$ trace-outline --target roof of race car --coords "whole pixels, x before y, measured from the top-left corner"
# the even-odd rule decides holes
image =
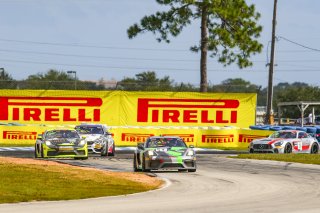
[[[148,138],[152,139],[161,138],[174,138],[181,139],[181,137],[177,136],[151,136]]]
[[[104,124],[79,124],[81,125],[76,125],[76,127],[83,126],[97,127],[105,126],[106,128],[106,125]]]

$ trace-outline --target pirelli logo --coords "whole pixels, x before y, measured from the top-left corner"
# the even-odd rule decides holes
[[[151,136],[154,136],[154,134],[147,134],[131,133],[122,133],[121,141],[122,140],[124,142],[142,142],[146,141],[147,138]]]
[[[234,141],[234,135],[232,134],[228,134],[226,135],[202,135],[202,143],[233,143]]]
[[[37,132],[33,132],[19,131],[3,131],[3,139],[18,140],[34,140],[34,142],[37,138]]]
[[[102,99],[98,98],[62,97],[0,97],[0,120],[3,121],[19,121],[56,122],[96,122],[100,121],[100,107],[102,104]]]
[[[226,99],[172,99],[138,98],[137,117],[137,123],[143,123],[147,122],[158,123],[160,122],[165,123],[205,123],[228,124],[237,123],[237,109],[240,104],[238,100]]]
[[[163,134],[163,136],[178,136],[183,139],[184,142],[189,143],[193,143],[194,141],[194,134]]]
[[[255,135],[239,134],[239,143],[250,143],[252,141],[256,139],[258,139],[263,138],[268,136]]]

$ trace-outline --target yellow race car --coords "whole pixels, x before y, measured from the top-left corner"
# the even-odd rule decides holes
[[[80,137],[76,130],[72,129],[66,129],[58,129],[48,130],[41,134],[39,136],[36,141],[35,146],[35,158],[65,158],[84,159],[88,159],[88,150],[86,141],[84,137]]]

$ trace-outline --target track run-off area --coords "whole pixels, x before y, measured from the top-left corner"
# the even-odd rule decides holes
[[[0,204],[0,213],[24,213],[29,212],[36,213],[44,212],[48,213],[65,212],[90,213],[120,212],[320,212],[320,166],[281,162],[233,159],[226,157],[230,154],[218,152],[213,152],[209,154],[203,154],[199,151],[197,158],[197,173],[168,171],[149,173],[163,179],[167,182],[162,189],[132,195],[65,201],[46,201],[11,204]],[[132,171],[132,160],[133,154],[129,151],[118,151],[116,157],[101,157],[91,155],[88,160],[54,160],[70,164],[114,171]],[[0,156],[33,158],[33,152],[29,150],[0,150]]]

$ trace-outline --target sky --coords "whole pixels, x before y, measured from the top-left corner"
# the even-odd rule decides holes
[[[139,22],[142,17],[167,9],[152,0],[0,0],[0,68],[4,68],[15,80],[22,80],[33,74],[44,73],[51,69],[62,71],[76,71],[77,79],[97,81],[101,79],[119,81],[126,77],[133,77],[139,73],[147,71],[155,71],[159,78],[168,76],[177,83],[190,83],[199,86],[200,78],[200,54],[190,52],[188,48],[199,43],[200,37],[200,27],[198,21],[189,26],[176,38],[172,38],[170,44],[157,42],[154,35],[149,32],[138,36],[133,39],[129,39],[126,32],[131,25]],[[319,0],[278,0],[276,37],[278,38],[275,51],[274,85],[283,82],[304,82],[314,86],[320,86],[319,76],[320,72],[320,25]],[[208,58],[208,77],[209,85],[219,84],[224,80],[231,78],[241,78],[252,83],[266,87],[268,83],[268,69],[266,65],[270,57],[270,47],[273,7],[273,0],[247,0],[247,4],[255,4],[257,12],[262,13],[259,23],[263,28],[259,41],[264,45],[263,51],[251,58],[254,64],[251,68],[241,69],[234,65],[224,67],[213,58]]]

